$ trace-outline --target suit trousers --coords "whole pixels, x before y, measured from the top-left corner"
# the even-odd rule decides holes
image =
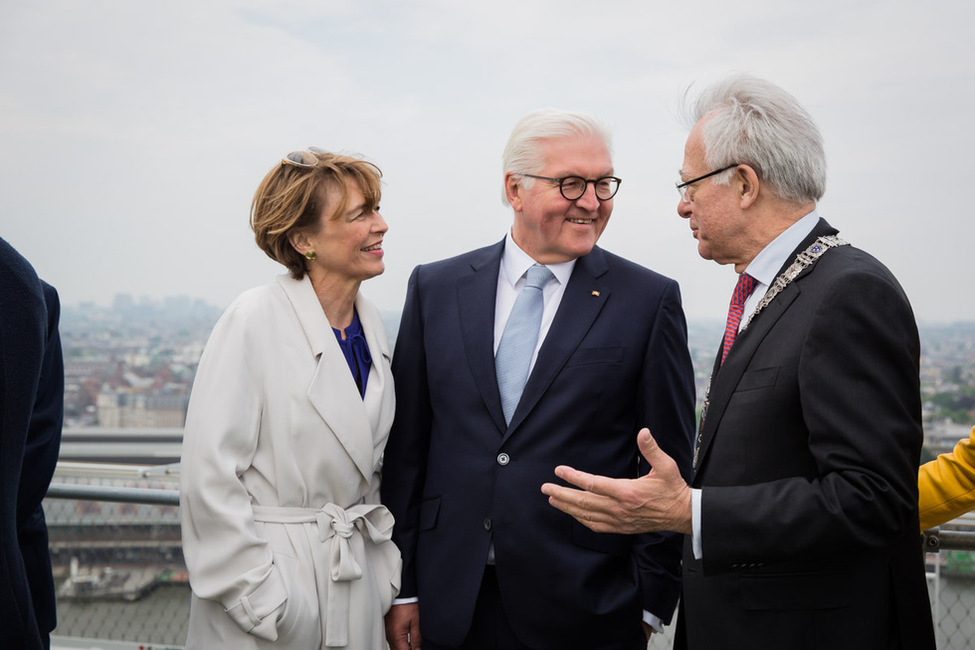
[[[498,586],[495,567],[487,564],[475,607],[474,616],[471,627],[463,643],[454,650],[530,650],[529,646],[520,643],[511,628],[504,609]],[[422,643],[425,650],[448,650],[448,646],[441,646],[424,638]]]
[[[509,623],[499,591],[495,566],[487,565],[475,606],[474,616],[470,630],[460,646],[453,647],[443,646],[432,642],[425,637],[422,642],[424,650],[533,650],[518,640]],[[641,632],[629,643],[619,646],[608,647],[602,650],[645,650],[648,645]],[[601,650],[598,648],[592,649],[588,647],[584,650]]]

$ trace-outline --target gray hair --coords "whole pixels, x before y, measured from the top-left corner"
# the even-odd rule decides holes
[[[762,181],[769,184],[782,199],[799,203],[817,202],[825,193],[826,165],[822,136],[811,117],[792,95],[770,82],[748,75],[734,75],[705,88],[692,104],[685,95],[683,111],[689,127],[708,117],[701,131],[707,165],[714,170],[732,164],[746,164],[752,167]],[[733,172],[729,170],[714,177],[716,183],[727,184]]]
[[[551,108],[543,108],[531,112],[521,118],[515,126],[505,147],[502,158],[503,173],[537,174],[543,169],[545,162],[542,158],[540,145],[546,141],[572,137],[586,137],[595,136],[602,140],[607,149],[611,152],[611,135],[608,127],[593,117],[584,113],[567,111]],[[521,182],[522,186],[529,190],[533,185],[535,179],[525,177]],[[509,205],[504,188],[502,188],[502,200],[505,205]]]

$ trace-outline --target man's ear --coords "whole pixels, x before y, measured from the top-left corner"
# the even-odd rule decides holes
[[[761,183],[754,169],[750,166],[746,164],[741,164],[736,169],[733,182],[739,194],[740,207],[743,209],[750,207],[757,201],[761,188]]]
[[[521,192],[523,189],[520,183],[520,175],[510,172],[506,172],[504,177],[505,193],[508,200],[515,212],[522,212],[522,203]]]

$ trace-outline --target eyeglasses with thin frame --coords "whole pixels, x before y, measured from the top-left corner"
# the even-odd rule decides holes
[[[311,168],[317,166],[319,160],[318,155],[328,153],[320,147],[313,146],[304,151],[295,151],[288,154],[282,159],[282,163],[291,165],[302,168]]]
[[[520,176],[550,181],[558,184],[561,195],[567,200],[574,201],[582,197],[585,193],[589,183],[593,184],[596,198],[601,201],[606,201],[612,199],[619,189],[622,179],[614,176],[608,176],[597,179],[588,179],[578,176],[568,176],[560,178],[548,177],[524,173],[519,173]]]
[[[688,181],[675,183],[675,186],[680,195],[682,201],[688,201],[687,192],[690,186],[698,182],[738,166],[738,162],[710,172]]]

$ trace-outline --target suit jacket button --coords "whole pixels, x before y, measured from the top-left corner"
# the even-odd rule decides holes
[[[500,453],[497,457],[498,464],[502,466],[506,466],[510,461],[510,456],[506,453]]]
[[[483,527],[486,531],[490,531],[493,527],[493,523],[491,519],[486,517],[483,521]]]

